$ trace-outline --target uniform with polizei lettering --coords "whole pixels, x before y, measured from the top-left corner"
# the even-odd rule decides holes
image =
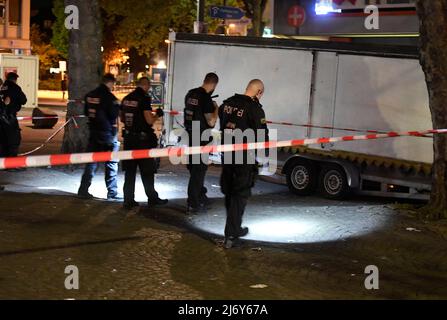
[[[258,167],[256,163],[256,153],[253,151],[237,151],[229,156],[223,155],[222,159],[223,169],[221,180],[222,191],[225,196],[225,202],[227,213],[227,221],[225,231],[226,238],[239,238],[243,232],[242,227],[242,220],[248,200],[251,195],[251,190],[254,186],[258,173]],[[268,142],[268,129],[266,124],[265,113],[261,105],[257,99],[244,95],[237,94],[226,101],[219,109],[220,125],[222,133],[222,144]],[[252,132],[253,136],[256,141],[248,141],[248,138],[243,138],[242,141],[238,141],[237,132],[249,133]],[[257,130],[263,130],[264,134]],[[249,134],[243,136],[249,137]]]
[[[206,141],[202,141],[201,137],[204,131],[211,129],[206,119],[205,114],[214,114],[216,107],[211,96],[203,87],[200,87],[189,91],[185,98],[185,103],[184,120],[185,128],[189,135],[189,147],[205,146],[211,142],[212,138]],[[188,186],[188,207],[196,209],[207,202],[207,191],[208,191],[204,185],[205,181],[205,177],[208,169],[208,162],[203,160],[208,158],[201,155],[189,156],[189,163],[187,167],[190,173],[190,180]],[[199,125],[200,131],[193,132],[193,124]]]
[[[148,93],[139,86],[134,91],[124,98],[121,107],[121,120],[125,126],[123,131],[124,145],[124,150],[135,150],[152,149],[158,147],[158,139],[152,126],[146,122],[144,112],[152,112],[151,99]],[[124,197],[124,203],[130,205],[135,204],[135,185],[137,168],[139,168],[146,195],[147,195],[149,204],[157,204],[159,201],[159,196],[155,189],[154,183],[155,183],[156,164],[155,159],[144,159],[140,160],[123,161],[123,168],[125,174]],[[160,109],[159,116],[163,115]]]
[[[102,152],[119,151],[119,145],[117,137],[118,129],[119,101],[105,84],[101,84],[100,86],[86,95],[85,100],[85,114],[88,118],[89,132],[88,152]],[[107,196],[109,200],[117,197],[118,193],[117,181],[118,167],[118,163],[114,161],[105,162],[105,181],[108,192]],[[86,166],[78,193],[79,197],[92,198],[88,191],[90,187],[98,166],[97,162]]]

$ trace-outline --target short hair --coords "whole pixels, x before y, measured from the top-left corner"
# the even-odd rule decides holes
[[[108,73],[104,75],[102,79],[103,83],[117,82],[115,81],[117,81],[114,75],[110,73]]]
[[[208,73],[205,78],[204,81],[205,84],[215,84],[219,83],[219,78],[217,74],[215,73]]]
[[[6,80],[11,81],[15,81],[19,78],[18,74],[14,72],[11,72],[6,75]]]
[[[148,77],[143,77],[139,79],[138,78],[137,85],[139,86],[143,85],[146,82],[148,82],[150,85],[151,81]]]
[[[258,79],[254,79],[250,81],[247,87],[247,90],[249,90],[253,88],[258,88],[256,89],[264,88],[264,84],[262,80]]]

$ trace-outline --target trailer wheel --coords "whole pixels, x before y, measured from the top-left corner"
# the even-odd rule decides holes
[[[315,167],[310,161],[300,160],[293,163],[288,169],[286,174],[287,176],[287,183],[290,191],[297,195],[303,196],[308,195],[314,192],[316,188],[317,182],[317,171]]]
[[[343,168],[336,166],[327,166],[322,169],[320,176],[319,188],[324,197],[335,200],[340,200],[346,198],[350,192],[350,188],[348,184],[347,178]]]

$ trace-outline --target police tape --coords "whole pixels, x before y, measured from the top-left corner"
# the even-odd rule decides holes
[[[42,149],[43,148],[55,138],[69,123],[73,121],[75,125],[76,128],[78,128],[77,124],[74,117],[72,117],[68,120],[59,128],[49,137],[39,146],[28,152],[23,153],[18,156],[22,157],[27,156],[32,154]]]
[[[375,130],[367,129],[349,128],[341,127],[337,127],[325,125],[303,124],[294,123],[288,122],[278,122],[267,120],[266,123],[269,124],[283,126],[290,126],[306,128],[310,128],[330,130],[343,131],[347,132],[368,133],[381,133],[383,134],[388,132],[386,131]],[[165,112],[165,114],[173,116],[179,116],[184,114],[184,112],[176,111]],[[424,135],[420,137],[432,138],[431,137],[431,136]]]
[[[20,121],[25,121],[40,120],[55,119],[59,119],[59,116],[43,116],[41,117],[17,117],[17,120]]]
[[[67,103],[73,103],[84,104],[85,102],[84,100],[80,99],[71,99],[67,100]]]
[[[17,120],[20,121],[24,121],[41,120],[58,119],[61,117],[57,116],[42,116],[40,117],[17,117]],[[74,116],[69,117],[71,118],[85,118],[88,116],[82,115],[76,115]]]
[[[325,125],[301,124],[285,122],[268,121],[265,122],[268,124],[286,126],[291,126],[307,128],[323,129],[328,130],[344,131],[348,132],[369,133],[388,133],[385,131],[366,129],[346,128],[336,127]],[[44,120],[49,119],[59,119],[59,116],[44,116],[42,117],[17,117],[18,121]],[[164,111],[165,115],[174,116],[178,116],[185,114],[183,112],[175,111]],[[83,115],[73,116],[76,118],[85,118],[88,116]],[[424,135],[420,137],[432,138],[432,137]],[[155,114],[157,112],[152,112]]]
[[[429,134],[447,134],[447,129],[401,132],[391,132],[380,134],[375,134],[325,138],[301,139],[285,141],[275,141],[254,143],[227,145],[216,145],[200,147],[174,147],[159,149],[154,149],[112,152],[100,152],[77,154],[49,155],[43,156],[36,156],[9,158],[0,158],[0,170],[8,169],[40,167],[59,166],[79,164],[95,163],[115,161],[134,160],[153,158],[179,157],[193,155],[213,153],[224,153],[251,150],[256,150],[303,146],[316,145],[331,143],[381,139],[403,137],[418,137]]]

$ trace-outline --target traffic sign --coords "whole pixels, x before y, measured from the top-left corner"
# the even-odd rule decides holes
[[[239,8],[234,7],[222,6],[212,6],[210,9],[210,16],[215,19],[226,19],[224,20],[233,19],[238,20],[243,18],[245,16],[245,12]]]
[[[306,18],[306,12],[304,8],[300,6],[296,5],[290,8],[288,12],[288,24],[293,27],[297,28],[302,26],[305,22]]]
[[[155,106],[163,106],[164,104],[164,83],[158,83],[155,82],[151,83],[150,95],[152,100],[152,105]]]

